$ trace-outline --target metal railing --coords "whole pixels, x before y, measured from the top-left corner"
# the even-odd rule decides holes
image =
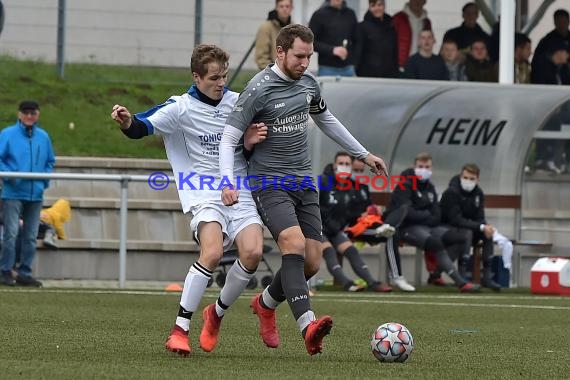
[[[126,247],[127,239],[127,221],[128,199],[128,186],[129,182],[149,182],[149,175],[106,174],[92,174],[70,173],[41,173],[19,172],[0,172],[0,179],[12,178],[36,180],[77,180],[119,182],[121,187],[120,196],[120,209],[119,254],[119,288],[125,288],[126,278],[126,261],[127,251]],[[168,177],[169,181],[174,184],[174,177]]]

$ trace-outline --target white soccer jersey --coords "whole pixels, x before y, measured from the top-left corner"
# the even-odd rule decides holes
[[[189,212],[192,207],[204,202],[212,201],[221,202],[221,185],[227,184],[231,181],[222,181],[219,168],[219,145],[224,129],[226,118],[232,110],[238,97],[237,93],[226,90],[220,103],[215,107],[202,102],[188,93],[178,96],[172,96],[165,102],[143,113],[136,114],[137,118],[146,124],[149,134],[157,134],[163,137],[168,159],[172,167],[180,199],[184,213]],[[235,150],[234,176],[240,176],[242,184],[247,174],[247,164],[241,148]],[[240,188],[240,198],[251,198],[251,193],[246,189]],[[240,183],[233,178],[231,183]]]

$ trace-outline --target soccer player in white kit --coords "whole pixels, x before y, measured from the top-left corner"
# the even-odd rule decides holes
[[[204,326],[200,335],[200,347],[208,353],[214,349],[218,341],[221,320],[227,308],[235,302],[254,274],[261,259],[263,248],[262,224],[250,192],[246,189],[242,189],[239,205],[225,206],[221,200],[221,179],[218,163],[219,152],[218,147],[227,117],[234,107],[238,94],[225,88],[227,78],[229,54],[214,45],[199,45],[194,49],[191,60],[191,66],[194,82],[186,94],[170,97],[167,101],[145,112],[133,115],[123,106],[115,104],[111,116],[119,125],[123,133],[130,138],[138,139],[148,135],[157,134],[163,137],[167,156],[172,167],[183,211],[192,216],[190,224],[196,238],[200,245],[200,258],[191,266],[186,277],[175,324],[166,342],[166,349],[185,356],[192,352],[188,336],[192,316],[198,307],[214,269],[218,266],[223,253],[236,241],[239,257],[228,272],[225,284],[217,301],[203,310]],[[235,150],[235,173],[243,178],[247,175],[247,164],[241,147]],[[260,141],[262,133],[256,133],[256,141]]]

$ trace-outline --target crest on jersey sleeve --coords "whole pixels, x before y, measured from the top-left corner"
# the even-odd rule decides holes
[[[311,104],[313,97],[313,96],[310,92],[306,92],[306,98],[307,104]]]

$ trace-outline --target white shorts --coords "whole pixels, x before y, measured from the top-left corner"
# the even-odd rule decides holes
[[[262,222],[257,212],[256,206],[253,199],[245,199],[240,199],[240,202],[232,206],[227,206],[223,205],[222,201],[216,202],[209,201],[193,207],[190,210],[192,217],[190,224],[195,239],[199,244],[198,231],[198,227],[201,222],[218,222],[221,226],[224,238],[223,245],[224,252],[230,249],[238,233],[251,224],[258,224],[262,227]]]

